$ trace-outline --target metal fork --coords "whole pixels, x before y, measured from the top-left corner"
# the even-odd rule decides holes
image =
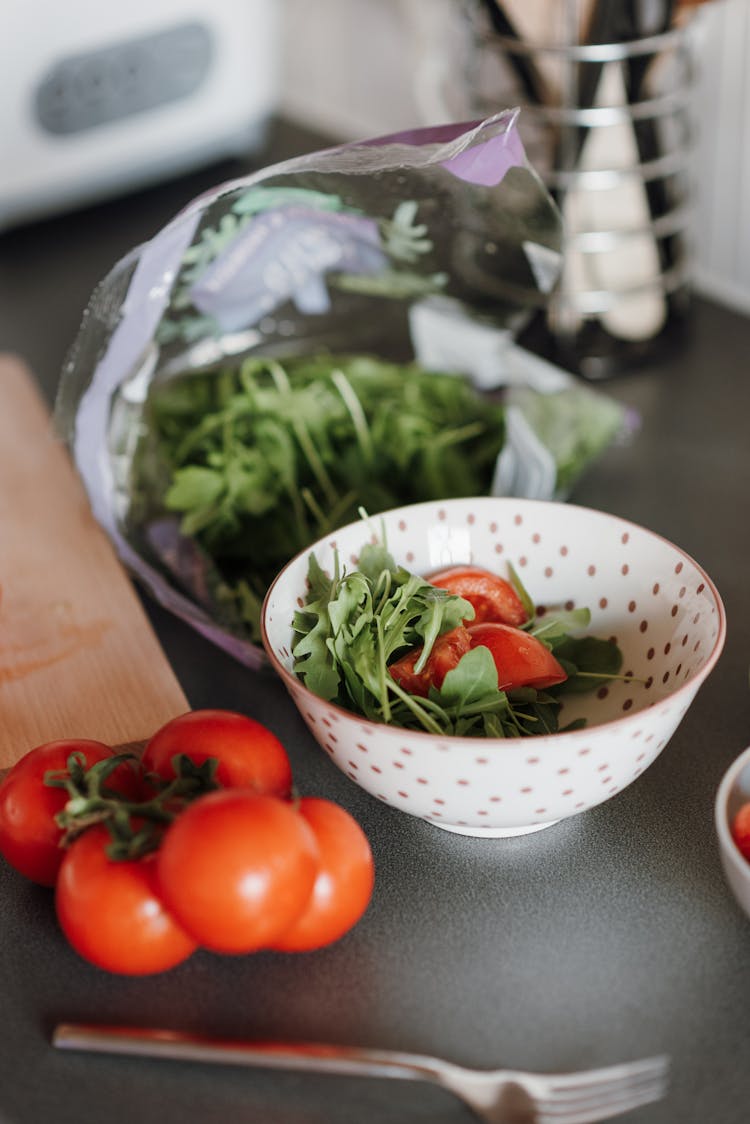
[[[65,1023],[56,1026],[52,1042],[57,1048],[344,1075],[417,1080],[439,1085],[463,1101],[484,1124],[593,1124],[663,1098],[666,1091],[668,1058],[658,1057],[575,1073],[547,1075],[508,1070],[473,1070],[433,1057],[380,1049],[313,1043],[223,1040],[170,1030]]]

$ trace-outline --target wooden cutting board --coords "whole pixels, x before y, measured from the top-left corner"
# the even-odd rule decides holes
[[[96,738],[117,746],[144,740],[164,722],[190,708],[136,594],[107,537],[91,513],[85,491],[64,445],[53,431],[50,415],[30,372],[18,359],[0,354],[0,768],[7,768],[36,744],[63,737]]]

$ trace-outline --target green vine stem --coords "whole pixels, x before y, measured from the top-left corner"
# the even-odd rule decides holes
[[[116,861],[136,859],[158,848],[163,832],[185,805],[203,794],[219,787],[215,779],[218,760],[211,758],[197,766],[184,754],[178,754],[171,760],[176,775],[170,782],[149,773],[143,779],[155,792],[142,800],[132,800],[108,786],[107,781],[114,772],[123,765],[139,764],[139,758],[133,753],[116,754],[87,768],[83,753],[75,752],[69,756],[65,770],[48,772],[43,780],[46,785],[66,790],[68,801],[54,819],[62,830],[61,847],[67,847],[84,831],[94,824],[103,823],[108,829],[111,840],[107,850],[108,857]]]

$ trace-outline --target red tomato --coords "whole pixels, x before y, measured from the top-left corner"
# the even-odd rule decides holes
[[[202,945],[218,952],[245,953],[272,945],[303,913],[309,901],[318,871],[319,853],[313,830],[292,804],[272,796],[257,795],[250,789],[235,788],[214,791],[197,799],[170,825],[163,839],[157,861],[160,892],[165,903],[185,929]]]
[[[370,901],[374,884],[374,863],[369,843],[360,826],[346,810],[334,803],[323,799],[307,797],[299,802],[299,813],[312,828],[320,852],[320,866],[309,901],[301,917],[273,943],[273,948],[280,951],[293,952],[315,949],[334,942],[351,929],[364,913]]]
[[[172,760],[177,754],[185,754],[198,766],[211,757],[218,760],[216,779],[221,788],[246,787],[259,793],[287,797],[291,794],[292,772],[286,750],[273,733],[257,721],[241,714],[223,710],[195,710],[170,720],[150,738],[142,758],[144,771],[170,781],[175,775]]]
[[[528,615],[520,598],[510,583],[492,572],[478,567],[468,566],[455,566],[431,575],[428,579],[431,584],[463,598],[471,603],[475,610],[475,616],[471,624],[477,624],[490,621],[519,626],[527,621]]]
[[[742,854],[746,859],[750,860],[750,802],[746,802],[739,809],[732,820],[731,827],[731,834],[736,845]]]
[[[69,798],[65,789],[44,785],[44,776],[49,771],[65,771],[70,754],[75,752],[83,755],[87,768],[113,755],[113,750],[102,742],[86,739],[66,739],[46,743],[31,750],[12,767],[0,786],[0,852],[13,867],[28,878],[43,885],[54,885],[64,854],[61,844],[63,832],[55,822],[55,815],[63,809]],[[105,786],[134,800],[140,797],[137,767],[123,763],[108,778]]]
[[[563,682],[568,676],[550,650],[535,637],[519,629],[500,623],[487,622],[468,628],[472,648],[483,646],[489,649],[498,671],[499,686],[501,690],[511,690],[519,687],[528,686],[541,690]]]
[[[440,688],[447,673],[455,667],[463,655],[470,650],[471,645],[468,630],[462,625],[437,638],[426,663],[420,672],[415,672],[415,665],[424,649],[420,647],[408,652],[389,666],[388,671],[400,686],[410,694],[427,697],[431,686]]]
[[[111,861],[104,852],[110,837],[106,827],[97,824],[80,835],[67,850],[58,877],[55,896],[57,913],[61,927],[72,947],[89,962],[108,971],[126,975],[139,976],[164,971],[184,961],[196,949],[196,941],[187,935],[165,908],[157,892],[156,867],[153,854],[137,860]]]

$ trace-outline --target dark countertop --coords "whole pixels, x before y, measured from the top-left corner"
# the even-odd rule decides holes
[[[0,1059],[0,1119],[6,1124],[195,1121],[231,1124],[383,1124],[387,1121],[469,1124],[470,1114],[445,1094],[407,1083],[311,1076],[57,1053],[49,1045],[50,1029],[61,1019],[162,1025],[226,1035],[323,1039],[439,1054],[460,1062],[548,1070],[588,1067],[663,1052],[671,1054],[673,1077],[669,1098],[626,1117],[644,1124],[745,1124],[750,1103],[750,923],[735,904],[722,878],[712,824],[714,795],[724,768],[750,741],[750,582],[750,521],[747,516],[750,321],[702,300],[694,301],[688,345],[680,354],[608,381],[605,389],[641,413],[642,427],[630,444],[610,449],[575,491],[574,501],[627,517],[673,540],[705,566],[723,596],[729,621],[724,654],[669,745],[644,776],[605,805],[534,835],[506,841],[453,836],[377,802],[340,774],[318,750],[279,683],[268,673],[250,673],[150,602],[146,609],[192,705],[241,709],[273,728],[288,746],[299,788],[338,800],[358,818],[370,837],[379,873],[367,918],[338,945],[304,956],[216,957],[201,952],[173,972],[142,981],[106,976],[77,959],[57,929],[50,895],[0,865],[0,984],[6,1027]],[[0,350],[16,352],[32,367],[49,401],[91,289],[123,253],[150,236],[199,191],[247,169],[230,162],[142,192],[0,236]],[[319,145],[319,140],[289,126],[275,125],[256,167]]]

